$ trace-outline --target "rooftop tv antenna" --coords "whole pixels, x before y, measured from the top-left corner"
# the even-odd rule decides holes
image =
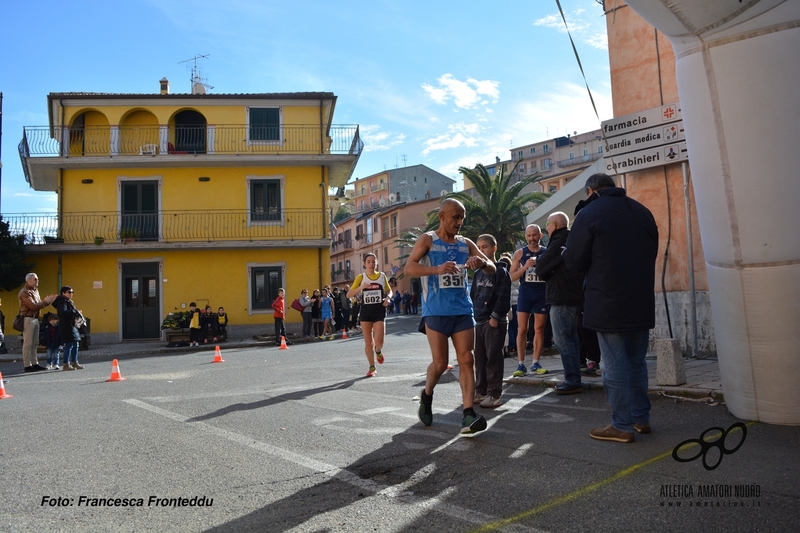
[[[200,70],[197,63],[197,59],[208,59],[211,54],[199,54],[191,58],[177,63],[181,64],[182,63],[193,62],[191,81],[191,94],[205,94],[209,90],[213,89],[214,87],[206,83],[206,80],[200,76]]]

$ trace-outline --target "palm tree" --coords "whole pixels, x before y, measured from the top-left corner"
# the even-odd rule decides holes
[[[483,165],[479,164],[473,169],[462,167],[458,170],[473,183],[476,195],[464,191],[448,194],[444,198],[454,198],[462,202],[466,209],[466,219],[460,233],[475,241],[479,235],[486,233],[493,235],[498,240],[498,254],[505,252],[514,252],[518,242],[524,240],[527,214],[548,198],[549,194],[538,192],[522,193],[523,189],[537,179],[539,175],[531,175],[510,186],[510,178],[517,166],[507,173],[498,165],[499,171],[496,176],[491,176]]]

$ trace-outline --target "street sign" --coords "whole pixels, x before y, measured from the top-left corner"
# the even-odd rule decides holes
[[[621,155],[641,150],[666,144],[674,144],[683,141],[685,138],[682,120],[674,123],[666,125],[660,125],[611,138],[609,138],[606,147],[605,157],[617,157]]]
[[[673,103],[612,119],[601,123],[606,142],[604,160],[607,174],[626,173],[688,160],[680,104]]]
[[[611,142],[611,138],[637,131],[671,123],[677,122],[682,120],[681,108],[679,103],[674,103],[611,119],[600,124],[603,131],[605,138]]]
[[[607,175],[621,174],[656,167],[688,160],[688,154],[685,141],[679,143],[651,148],[613,157],[608,157],[604,159]]]

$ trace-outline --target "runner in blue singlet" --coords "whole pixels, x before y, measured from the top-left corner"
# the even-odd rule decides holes
[[[520,280],[517,307],[517,320],[518,324],[517,343],[518,367],[513,375],[517,377],[524,376],[527,372],[524,362],[525,358],[530,315],[534,313],[533,363],[531,367],[531,373],[544,374],[548,372],[539,362],[543,346],[544,333],[549,307],[545,302],[545,282],[539,279],[534,270],[537,258],[547,249],[539,245],[541,237],[541,228],[535,224],[526,226],[525,237],[528,245],[516,251],[513,257],[510,273],[512,281]]]
[[[486,429],[486,420],[474,411],[474,322],[472,305],[466,285],[466,269],[483,269],[487,274],[495,272],[495,264],[485,256],[470,239],[458,235],[464,221],[465,209],[462,203],[454,199],[444,199],[439,210],[439,229],[424,234],[417,240],[404,269],[405,276],[422,277],[422,289],[423,317],[420,327],[426,333],[432,353],[432,361],[427,370],[425,387],[420,394],[419,419],[425,426],[432,424],[432,396],[434,388],[447,368],[448,358],[448,338],[452,339],[459,365],[459,378],[464,408],[461,433],[474,433]]]

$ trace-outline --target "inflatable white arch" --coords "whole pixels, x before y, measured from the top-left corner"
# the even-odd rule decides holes
[[[800,0],[626,0],[631,8],[670,39],[675,52],[678,86],[695,193],[698,220],[704,248],[723,391],[730,412],[739,418],[777,424],[800,424],[800,157]]]

